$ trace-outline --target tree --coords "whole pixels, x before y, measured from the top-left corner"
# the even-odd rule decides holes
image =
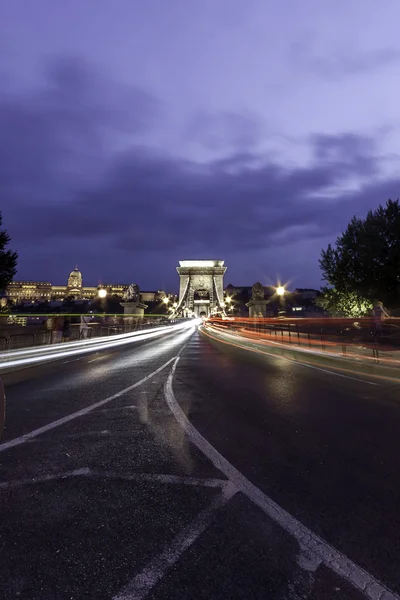
[[[0,230],[0,293],[4,292],[8,285],[12,280],[16,273],[17,260],[18,256],[17,253],[10,250],[5,250],[10,240],[10,237],[6,230]],[[2,216],[0,212],[0,228],[2,224]]]
[[[372,302],[369,300],[353,292],[340,292],[335,288],[325,287],[321,289],[322,293],[316,300],[316,305],[320,307],[331,315],[338,317],[345,316],[358,318],[369,314],[372,308]]]
[[[330,243],[327,249],[322,251],[319,263],[325,280],[331,286],[323,290],[328,302],[338,303],[340,295],[344,306],[349,298],[361,306],[375,299],[382,300],[386,306],[393,308],[400,304],[400,207],[399,200],[394,201],[388,200],[385,206],[380,206],[374,211],[369,211],[365,220],[353,217],[344,233],[337,238],[335,249]]]

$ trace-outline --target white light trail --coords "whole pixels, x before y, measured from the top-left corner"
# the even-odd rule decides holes
[[[140,341],[148,340],[154,338],[170,333],[193,328],[194,323],[192,321],[180,324],[160,327],[151,330],[115,335],[104,338],[57,344],[51,347],[47,346],[38,347],[29,349],[0,354],[0,371],[12,367],[28,366],[35,363],[44,362],[77,355],[111,349],[120,346]]]

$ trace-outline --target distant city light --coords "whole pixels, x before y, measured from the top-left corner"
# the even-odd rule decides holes
[[[98,296],[102,299],[104,299],[107,295],[107,290],[103,288],[98,291]]]

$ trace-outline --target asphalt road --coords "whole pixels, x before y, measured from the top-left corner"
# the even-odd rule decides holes
[[[400,522],[400,407],[398,386],[347,378],[278,358],[264,357],[219,343],[190,330],[118,349],[19,371],[4,376],[8,405],[7,425],[0,446],[0,598],[37,600],[80,599],[244,599],[315,600],[376,598],[387,600],[400,596],[399,540]]]

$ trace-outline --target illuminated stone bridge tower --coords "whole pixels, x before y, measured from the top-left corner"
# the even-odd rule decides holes
[[[225,272],[224,261],[216,260],[187,260],[180,261],[177,270],[180,277],[180,286],[178,306],[174,315],[188,317],[194,315],[198,317],[203,316],[208,316],[218,311],[224,313],[223,278]]]

